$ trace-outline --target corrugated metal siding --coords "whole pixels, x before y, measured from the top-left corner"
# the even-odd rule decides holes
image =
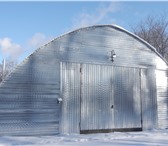
[[[111,61],[108,58],[108,52],[112,50],[114,50],[117,56],[114,60],[113,65],[119,66],[136,67],[147,68],[151,66],[164,69],[168,67],[167,66],[166,64],[161,58],[157,56],[155,52],[150,49],[144,44],[133,37],[122,31],[108,27],[95,27],[91,28],[75,32],[67,35],[57,40],[59,48],[59,53],[61,57],[61,60],[66,61],[90,63],[101,64],[99,63],[111,65]]]
[[[168,82],[167,84],[168,78],[167,71],[161,70],[156,70],[156,77],[157,93],[157,98],[158,114],[158,127],[161,128],[168,128]]]
[[[57,104],[57,99],[59,96],[59,92],[60,88],[59,83],[59,63],[51,61],[52,56],[47,60],[43,59],[46,57],[39,58],[38,54],[34,53],[29,59],[24,62],[7,78],[3,84],[1,84],[0,91],[0,135],[45,135],[58,134],[59,130],[59,121],[60,105]],[[44,56],[46,55],[45,52],[43,52]]]
[[[111,129],[115,128],[114,125],[114,110],[115,106],[114,103],[114,99],[113,82],[114,77],[113,74],[113,67],[111,66],[102,66],[101,64],[101,75],[100,73],[101,79],[101,85],[100,87],[102,99],[101,103],[102,109],[102,120],[101,122],[103,126],[102,129]]]
[[[167,69],[166,63],[154,52],[145,44],[122,30],[107,26],[96,27],[91,27],[79,30],[65,35],[54,40],[37,50],[20,65],[10,75],[0,86],[0,116],[5,118],[1,120],[0,129],[1,129],[0,134],[19,135],[49,134],[58,134],[60,106],[61,105],[56,103],[57,99],[60,95],[60,62],[73,62],[85,64],[87,63],[92,64],[100,64],[142,68],[148,68]],[[117,56],[112,63],[109,59],[109,51],[114,50]],[[159,100],[167,100],[166,96],[163,96],[164,99],[159,98]],[[101,82],[102,86],[106,86],[106,82]],[[162,119],[165,117],[166,109],[163,115],[162,113]],[[10,117],[11,114],[15,114],[19,116]],[[110,96],[115,92],[111,92],[106,96]],[[160,92],[158,90],[158,97],[161,97]],[[102,89],[104,93],[109,89]],[[146,97],[149,93],[143,93]],[[43,111],[43,113],[39,115],[39,111]],[[153,92],[151,88],[149,92]],[[33,120],[34,116],[37,119]],[[119,80],[113,82],[118,82]]]
[[[143,128],[144,130],[149,129],[156,128],[157,126],[157,108],[156,91],[156,84],[155,71],[152,69],[141,69],[141,88],[142,106],[142,110]]]
[[[82,65],[82,83],[81,106],[81,130],[89,130],[98,129],[102,129],[102,121],[101,123],[102,117],[102,110],[101,106],[103,98],[101,94],[100,85],[101,87],[100,74],[100,65]]]
[[[60,133],[79,133],[80,114],[80,64],[68,63],[64,63],[66,62],[62,63],[61,64],[61,68],[62,88],[61,95],[63,99],[62,104],[62,106],[60,118]]]
[[[118,128],[141,128],[141,110],[140,87],[140,80],[139,69],[131,68],[119,67],[107,66],[82,64],[82,85],[81,108],[81,130],[109,129]]]
[[[118,128],[141,128],[141,108],[140,89],[140,82],[139,69],[134,68],[114,67],[114,79],[113,83],[114,97],[114,107],[115,127]]]

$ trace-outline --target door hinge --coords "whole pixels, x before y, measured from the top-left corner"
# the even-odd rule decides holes
[[[80,74],[82,72],[82,68],[80,68]]]

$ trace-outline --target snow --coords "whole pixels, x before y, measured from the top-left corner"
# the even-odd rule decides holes
[[[60,145],[67,146],[101,146],[105,145],[110,146],[167,146],[168,144],[168,130],[151,130],[153,131],[135,132],[119,132],[109,133],[89,134],[84,134],[78,135],[80,134],[65,135],[45,136],[19,136],[4,136],[0,137],[0,146],[58,146],[56,145],[62,146]]]

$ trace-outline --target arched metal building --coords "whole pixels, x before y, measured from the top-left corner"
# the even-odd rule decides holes
[[[168,128],[168,94],[167,71],[167,64],[163,58],[157,53],[156,49],[135,35],[115,25],[99,25],[79,29],[57,38],[37,50],[22,62],[8,77],[0,86],[0,135],[47,135],[63,133],[77,133],[98,132],[138,130],[146,130],[156,128]]]

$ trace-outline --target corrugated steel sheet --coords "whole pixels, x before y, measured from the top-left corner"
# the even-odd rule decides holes
[[[81,98],[81,130],[86,130],[101,129],[105,129],[102,124],[103,117],[102,116],[102,112],[104,112],[102,108],[103,98],[100,88],[101,88],[100,73],[100,65],[82,65],[82,88],[81,93],[82,91]],[[104,100],[106,100],[105,98]]]
[[[101,123],[103,125],[102,129],[111,129],[115,128],[114,125],[114,108],[115,110],[114,99],[113,81],[114,77],[113,74],[113,70],[114,70],[112,66],[102,66],[101,64],[101,70],[100,75],[101,81],[100,88],[102,100],[101,102],[102,114],[103,115]]]
[[[151,69],[141,69],[141,90],[142,104],[142,108],[143,130],[156,128],[157,126],[157,106],[156,89],[156,84],[155,71]]]
[[[141,128],[141,106],[140,87],[140,80],[139,69],[133,68],[118,67],[114,67],[113,87],[114,97],[114,107],[115,127],[118,128]]]
[[[166,63],[152,50],[145,44],[140,41],[141,40],[136,39],[127,33],[125,33],[116,29],[106,26],[102,27],[95,27],[84,30],[73,32],[57,40],[59,45],[59,49],[58,51],[61,57],[60,59],[63,61],[69,62],[75,62],[101,64],[111,65],[111,61],[108,58],[108,52],[114,49],[117,56],[114,61],[112,65],[121,66],[134,67],[143,68],[154,67],[159,68],[166,69],[167,67]]]
[[[80,114],[80,64],[68,63],[61,63],[61,74],[62,82],[61,87],[62,91],[61,92],[61,96],[63,99],[62,103],[62,107],[60,115],[60,133],[79,133]]]
[[[79,64],[98,64],[105,65],[103,70],[108,72],[100,72],[103,79],[100,80],[100,87],[106,98],[117,93],[111,92],[107,93],[111,87],[105,80],[105,75],[109,76],[110,72],[114,72],[114,68],[106,67],[110,65],[121,67],[120,69],[115,69],[125,72],[126,74],[121,74],[119,79],[113,81],[117,86],[116,92],[121,92],[120,87],[122,84],[132,86],[133,78],[128,81],[126,77],[133,75],[138,72],[138,69],[158,69],[167,70],[167,66],[163,59],[150,46],[140,39],[128,32],[115,26],[96,26],[85,28],[69,33],[54,40],[37,50],[20,64],[0,86],[0,116],[5,118],[1,120],[0,129],[3,129],[0,134],[18,135],[55,134],[59,133],[58,129],[60,122],[60,113],[61,115],[60,107],[64,109],[63,104],[57,104],[57,100],[60,96],[60,82],[63,80],[60,77],[60,62],[73,62]],[[155,93],[154,74],[150,73],[152,77],[147,73],[147,77],[141,79],[142,84],[141,86],[144,91],[141,93],[141,97],[149,97],[142,101],[143,105],[142,109],[147,109],[148,104],[154,110],[156,109],[155,100],[156,102]],[[156,122],[156,113],[151,111],[144,114],[146,118],[143,125],[147,127],[151,127],[149,123],[157,123]],[[157,85],[158,101],[167,100],[166,96],[167,92],[164,88],[167,88]],[[112,64],[109,58],[109,51],[114,50],[117,56]],[[167,107],[164,103],[165,108],[163,115],[159,109],[159,119],[165,119]],[[133,80],[136,80],[136,89],[132,91],[139,93],[138,89],[139,83],[136,75]],[[72,129],[65,130],[65,132],[79,132],[76,126],[73,131]],[[138,105],[139,101],[135,103],[133,96],[130,101]],[[147,117],[152,119],[152,114],[154,118],[148,123]],[[109,128],[108,123],[101,127]],[[127,68],[139,68],[134,70],[124,69]],[[109,114],[109,119],[113,118],[113,114]],[[116,94],[121,96],[119,97],[124,97],[122,93]],[[98,100],[102,101],[102,97],[99,96]],[[73,120],[69,116],[72,126]],[[79,125],[77,120],[74,125]],[[12,131],[12,128],[17,130],[16,132]],[[18,116],[9,117],[13,114]],[[145,90],[146,85],[149,92]],[[124,81],[121,81],[122,78],[126,78]],[[105,107],[108,103],[103,103]],[[112,102],[113,100],[107,100],[106,101]],[[66,73],[70,76],[72,73]],[[6,117],[3,114],[7,112]],[[72,93],[76,95],[80,93]],[[161,126],[167,124],[159,124]],[[96,96],[97,93],[92,93]],[[40,110],[44,113],[39,113]],[[114,116],[116,114],[114,109]],[[78,105],[74,104],[77,108]],[[148,87],[151,84],[151,88]],[[130,121],[124,121],[127,123]],[[76,96],[75,99],[77,101]],[[70,109],[71,113],[72,109]],[[4,122],[8,121],[8,123]],[[134,125],[138,125],[138,123]]]
[[[82,80],[81,111],[81,130],[90,130],[105,129],[137,128],[141,128],[141,110],[140,87],[140,80],[139,69],[131,68],[120,67],[108,66],[97,65],[83,64],[82,67]]]
[[[59,73],[60,75],[59,67],[59,63],[48,62],[48,64],[45,64],[45,60],[41,59],[39,62],[38,58],[38,54],[34,54],[28,61],[26,61],[20,66],[5,80],[3,84],[1,84],[0,91],[0,135],[45,135],[58,134],[59,130],[59,121],[60,105],[56,103],[59,96],[60,85],[59,84]]]
[[[85,64],[67,63],[63,62],[61,71],[62,85],[62,95],[63,99],[61,117],[60,133],[79,133],[79,130],[95,130],[121,128],[141,128],[141,110],[140,87],[140,78],[139,69],[131,68],[120,67],[97,65]]]
[[[167,71],[161,70],[156,70],[156,76],[157,92],[157,98],[158,114],[158,127],[161,128],[168,128],[168,81],[167,83],[168,79],[168,76]]]

